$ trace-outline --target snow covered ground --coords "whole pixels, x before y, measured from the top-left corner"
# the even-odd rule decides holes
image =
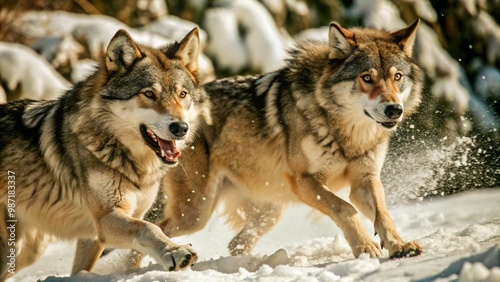
[[[279,225],[258,243],[254,256],[230,257],[226,247],[232,235],[221,219],[214,217],[203,231],[196,234],[174,239],[180,243],[192,243],[200,256],[197,264],[190,270],[174,273],[164,272],[152,261],[145,260],[145,267],[134,273],[125,273],[119,269],[121,254],[115,251],[103,257],[97,264],[93,273],[81,273],[71,278],[67,277],[71,267],[75,243],[59,243],[52,245],[36,264],[18,273],[12,281],[125,281],[396,281],[500,281],[500,189],[470,191],[447,197],[440,197],[393,207],[389,209],[402,236],[408,240],[416,240],[425,248],[425,253],[419,257],[391,260],[385,258],[373,259],[363,255],[357,260],[350,253],[349,246],[334,223],[324,216],[311,216],[309,208],[302,206],[291,206]],[[371,233],[373,229],[368,221],[363,221]]]

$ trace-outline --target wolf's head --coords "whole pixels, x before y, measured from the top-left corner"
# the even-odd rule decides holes
[[[342,105],[352,105],[347,109],[352,119],[362,121],[378,123],[383,129],[394,129],[403,118],[415,111],[420,102],[422,79],[421,71],[412,59],[412,52],[419,20],[411,25],[403,29],[394,32],[372,29],[345,29],[335,23],[331,23],[329,31],[329,53],[328,58],[334,67],[333,75],[329,76],[325,84],[337,91],[336,97]]]
[[[203,116],[209,121],[209,104],[207,96],[197,79],[199,47],[199,33],[196,27],[181,41],[158,49],[144,46],[135,42],[125,30],[118,31],[108,45],[104,60],[95,76],[89,79],[92,85],[94,95],[90,102],[91,117],[98,123],[103,123],[105,130],[131,151],[134,156],[141,158],[147,158],[156,154],[159,159],[168,165],[176,164],[180,151],[188,140],[193,136],[193,130],[198,124],[198,117]]]

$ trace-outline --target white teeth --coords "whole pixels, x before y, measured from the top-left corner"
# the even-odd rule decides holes
[[[161,151],[161,156],[164,157],[165,157],[165,154],[163,150],[159,150]]]
[[[153,141],[158,142],[158,140],[156,136],[153,132],[152,130],[148,129],[147,130],[148,135],[152,138]]]

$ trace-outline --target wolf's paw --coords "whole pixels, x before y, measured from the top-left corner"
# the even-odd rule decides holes
[[[181,270],[193,265],[197,259],[197,254],[194,250],[190,245],[184,245],[173,251],[166,253],[163,255],[161,264],[164,269],[170,271],[176,271]]]
[[[411,241],[413,242],[401,242],[403,243],[397,245],[391,250],[390,251],[390,258],[392,259],[396,258],[411,257],[420,255],[423,251],[423,248],[416,242]]]
[[[364,244],[356,245],[353,249],[353,253],[356,258],[358,258],[361,253],[366,253],[370,255],[370,257],[381,257],[382,255],[381,249],[379,245],[372,241],[368,241],[370,242],[365,242]]]
[[[253,247],[254,246],[249,244],[248,240],[245,240],[239,236],[237,236],[233,239],[232,239],[228,246],[231,256],[236,256],[246,254],[250,254]]]

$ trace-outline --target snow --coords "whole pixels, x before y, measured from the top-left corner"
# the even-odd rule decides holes
[[[7,94],[9,90],[15,92],[19,91],[20,98],[43,99],[57,99],[66,89],[70,87],[70,83],[56,71],[53,68],[46,60],[46,59],[28,47],[17,43],[0,42],[0,71],[2,83]]]
[[[114,251],[101,258],[94,269],[94,273],[83,272],[68,278],[74,251],[74,243],[54,243],[36,264],[20,272],[9,281],[122,281],[396,281],[500,281],[500,189],[485,189],[465,192],[451,196],[430,198],[421,202],[414,202],[388,208],[401,236],[407,240],[417,240],[426,251],[420,256],[389,261],[386,250],[385,257],[376,259],[363,254],[356,260],[352,255],[349,247],[338,228],[327,217],[316,215],[311,218],[310,209],[299,205],[290,207],[279,224],[259,242],[253,256],[230,257],[226,247],[233,235],[220,217],[214,216],[205,229],[196,234],[173,239],[181,244],[191,243],[200,255],[198,263],[189,270],[178,272],[165,272],[151,259],[147,258],[143,261],[144,267],[132,273],[120,269],[125,251]],[[370,222],[365,219],[364,224],[369,232],[374,232]]]
[[[206,51],[207,55],[211,56],[217,64],[219,69],[227,69],[236,74],[248,65],[249,61],[246,48],[238,30],[238,24],[237,19],[233,11],[228,8],[210,8],[205,13],[204,27],[210,36]]]
[[[250,67],[254,71],[266,73],[283,67],[286,54],[285,50],[289,47],[289,42],[282,36],[271,15],[267,9],[260,2],[253,0],[235,0],[231,5],[227,6],[208,9],[205,13],[204,26],[210,38],[207,48],[207,54],[213,58],[217,63],[218,67],[233,72],[238,72],[246,67]]]

